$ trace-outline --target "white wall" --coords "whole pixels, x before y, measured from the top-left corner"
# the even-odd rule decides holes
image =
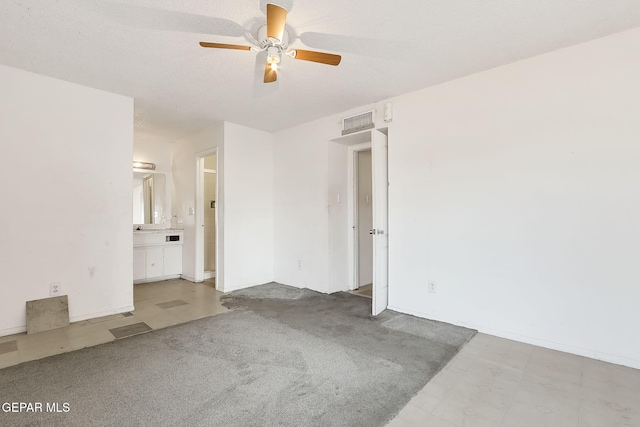
[[[184,228],[183,259],[183,277],[195,281],[197,276],[196,269],[201,269],[201,266],[196,267],[196,228],[195,215],[190,215],[190,208],[196,209],[196,187],[197,175],[196,160],[198,154],[216,148],[219,162],[219,166],[217,178],[219,179],[218,210],[218,220],[223,223],[223,208],[224,192],[223,183],[224,167],[223,163],[224,155],[223,143],[224,139],[224,128],[223,123],[210,128],[188,136],[172,144],[172,163],[173,177],[172,212],[176,217],[175,226]],[[224,261],[218,258],[219,265],[215,275],[220,282],[224,282]],[[221,229],[218,235],[219,244],[223,244],[224,233]],[[218,257],[224,257],[220,253]]]
[[[224,166],[224,232],[225,236],[223,249],[225,265],[224,292],[269,282],[273,280],[273,150],[273,134],[230,123],[224,122],[224,143],[225,147]]]
[[[349,225],[354,223],[348,215],[350,211],[348,198],[349,190],[349,184],[347,179],[349,158],[347,146],[336,142],[328,142],[328,171],[327,175],[328,186],[328,283],[323,292],[331,293],[347,289],[350,285],[348,255]]]
[[[273,134],[229,123],[224,123],[176,141],[173,148],[173,176],[174,182],[173,211],[183,221],[184,231],[183,260],[183,277],[195,281],[199,276],[198,272],[203,268],[196,259],[196,247],[200,244],[196,240],[196,224],[194,215],[189,215],[189,208],[196,208],[196,157],[217,146],[218,168],[216,177],[218,181],[217,207],[218,221],[218,244],[222,249],[218,254],[216,274],[218,289],[224,292],[273,281]]]
[[[493,334],[640,368],[640,341],[632,339],[640,317],[638,308],[640,271],[635,267],[640,236],[640,176],[639,159],[640,111],[640,57],[632,53],[640,49],[640,30],[636,29],[520,62],[392,99],[395,119],[389,126],[389,181],[390,306],[397,310],[479,329]],[[311,272],[296,271],[295,257],[324,251],[324,243],[332,233],[327,206],[335,196],[324,178],[335,167],[324,162],[334,148],[326,141],[340,135],[337,120],[342,114],[277,133],[275,147],[276,281],[323,290],[328,286],[311,282]],[[324,273],[331,268],[330,258],[319,253],[312,267]],[[427,293],[428,280],[436,282],[437,294]],[[377,104],[377,118],[381,111],[384,101]],[[305,238],[309,229],[314,230],[313,238]]]
[[[630,54],[640,48],[640,30],[635,30],[528,60],[397,99],[394,105],[397,119],[390,137],[390,218],[393,236],[390,263],[392,282],[389,304],[410,312],[470,326],[499,335],[640,367],[640,341],[629,339],[640,320],[638,306],[640,272],[637,268],[640,211],[639,124],[640,57]],[[439,292],[434,295],[426,292],[426,279],[435,281]]]
[[[156,141],[135,140],[133,148],[133,161],[137,161],[154,163],[156,166],[156,172],[165,173],[168,177],[172,172],[172,155],[173,143]]]
[[[0,218],[3,228],[3,244],[0,262],[3,286],[0,301],[0,336],[23,331],[26,326],[25,301],[49,297],[49,283],[60,282],[62,294],[68,294],[70,318],[74,321],[131,310],[133,306],[131,221],[132,217],[131,166],[133,131],[133,99],[6,67],[0,65],[0,140],[3,146],[2,166],[0,170],[0,198],[3,207]]]
[[[155,172],[164,174],[166,178],[165,183],[165,221],[164,226],[169,229],[172,225],[172,203],[171,199],[173,191],[172,188],[172,152],[173,144],[168,142],[152,141],[138,140],[134,140],[132,161],[137,161],[154,163],[157,166]]]
[[[328,228],[328,170],[327,140],[333,135],[333,129],[327,127],[324,120],[315,122],[283,131],[275,134],[274,156],[274,280],[280,283],[303,288],[308,288],[322,292],[328,292],[329,263]]]

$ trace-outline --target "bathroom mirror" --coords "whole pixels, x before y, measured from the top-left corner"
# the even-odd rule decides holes
[[[133,224],[161,224],[166,221],[164,208],[165,204],[165,175],[161,173],[139,172],[133,172]]]

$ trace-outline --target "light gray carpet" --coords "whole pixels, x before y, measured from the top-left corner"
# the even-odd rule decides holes
[[[232,312],[90,348],[0,370],[0,402],[69,402],[69,413],[12,414],[0,412],[0,425],[44,425],[87,426],[91,425],[218,426],[383,426],[454,356],[476,331],[387,311],[375,318],[369,316],[371,299],[345,293],[326,295],[272,283],[232,293],[224,297],[224,303]]]

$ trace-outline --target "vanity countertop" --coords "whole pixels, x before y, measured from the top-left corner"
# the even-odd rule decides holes
[[[181,229],[173,229],[170,228],[166,229],[151,229],[133,230],[134,234],[150,234],[155,233],[153,234],[162,233],[181,233],[185,230]]]

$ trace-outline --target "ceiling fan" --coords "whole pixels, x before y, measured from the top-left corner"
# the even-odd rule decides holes
[[[267,58],[265,66],[264,79],[264,83],[270,83],[277,81],[277,73],[278,65],[281,61],[283,54],[295,59],[320,63],[336,66],[340,63],[341,59],[340,55],[331,54],[307,50],[297,49],[287,51],[289,38],[285,26],[287,14],[287,10],[274,4],[267,4],[266,12],[267,20],[267,24],[259,28],[257,41],[258,39],[260,47],[206,42],[200,42],[201,47],[243,50],[247,50],[255,52],[267,51]]]

